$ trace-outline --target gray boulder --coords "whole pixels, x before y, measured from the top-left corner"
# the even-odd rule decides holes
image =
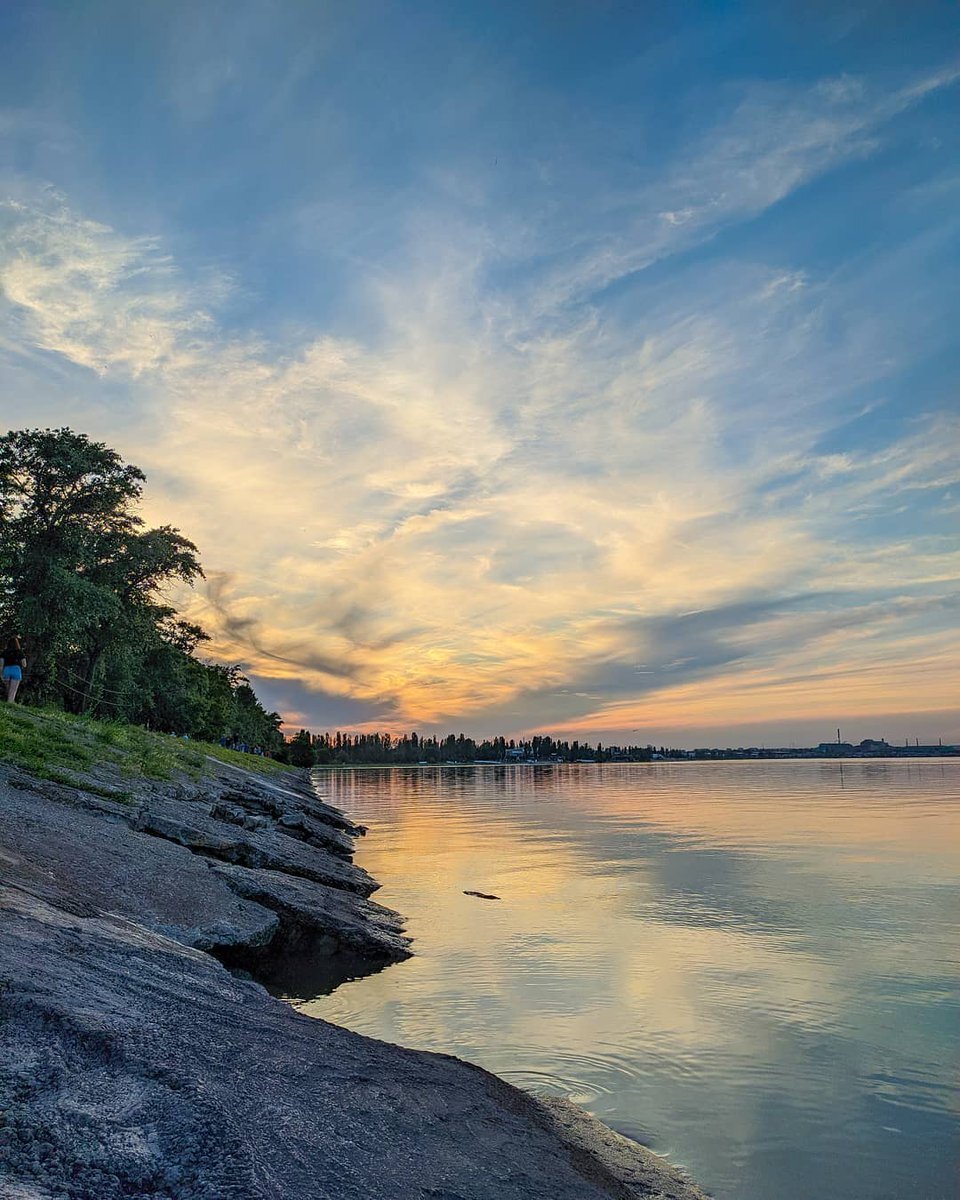
[[[243,898],[209,870],[207,864],[180,846],[139,833],[88,808],[67,806],[31,791],[0,786],[0,879],[68,912],[84,914],[109,913],[120,915],[190,946],[215,951],[268,946],[281,924],[275,912]]]
[[[214,816],[212,805],[154,797],[145,802],[136,818],[136,829],[169,840],[205,856],[253,868],[269,869],[368,896],[379,886],[365,871],[319,847],[311,846],[293,837],[278,832],[273,822],[259,829],[250,829],[223,821]]]
[[[223,863],[211,862],[210,869],[240,896],[280,915],[282,932],[270,947],[273,954],[308,958],[348,951],[365,958],[397,961],[410,957],[409,939],[403,936],[403,918],[391,910],[354,894],[300,878]]]

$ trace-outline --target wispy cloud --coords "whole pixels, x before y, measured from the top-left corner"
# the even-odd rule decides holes
[[[14,401],[25,403],[37,357],[69,366],[38,419],[70,420],[68,390],[92,372],[104,387],[101,411],[89,410],[91,431],[116,444],[151,473],[151,516],[181,524],[201,545],[211,582],[188,604],[212,629],[216,654],[243,662],[302,719],[338,700],[355,719],[408,725],[462,720],[484,730],[561,720],[573,729],[633,728],[658,710],[671,724],[809,709],[819,688],[860,706],[918,703],[918,660],[945,672],[945,614],[957,575],[947,532],[935,523],[926,538],[853,527],[892,512],[900,498],[920,493],[934,518],[956,498],[956,422],[932,413],[880,440],[828,444],[863,408],[862,394],[902,369],[919,311],[900,322],[896,300],[864,293],[873,259],[842,278],[812,266],[733,255],[677,268],[639,293],[597,291],[754,217],[834,167],[872,152],[887,121],[956,77],[946,70],[885,94],[847,76],[810,87],[752,85],[715,125],[675,151],[657,179],[606,197],[596,223],[588,213],[566,243],[572,213],[538,226],[514,213],[502,241],[496,216],[474,223],[434,198],[406,221],[406,242],[356,284],[366,319],[354,335],[308,326],[281,338],[227,329],[222,313],[232,291],[226,273],[175,260],[162,238],[128,234],[74,210],[58,193],[20,195],[2,209],[3,342],[8,365],[30,363]],[[210,95],[232,85],[224,74],[209,78]],[[923,701],[948,706],[939,683]],[[180,98],[203,108],[205,93]]]
[[[928,96],[957,82],[960,69],[950,65],[893,89],[869,87],[863,80],[848,76],[825,79],[804,90],[788,84],[755,84],[749,87],[729,115],[703,133],[697,145],[685,146],[657,180],[605,202],[603,236],[585,235],[549,269],[538,307],[548,310],[560,302],[581,299],[628,275],[710,239],[726,226],[754,218],[813,180],[845,162],[873,153],[885,123]]]
[[[75,215],[55,194],[40,208],[9,200],[2,207],[4,242],[2,285],[7,302],[28,318],[26,333],[31,343],[103,375],[114,369],[137,377],[148,371],[167,371],[194,364],[198,339],[212,322],[201,309],[192,305],[185,289],[177,284],[172,261],[160,253],[155,239],[123,237],[105,225]]]

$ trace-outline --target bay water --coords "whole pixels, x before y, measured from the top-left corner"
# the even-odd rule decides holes
[[[681,1165],[718,1200],[894,1200],[956,1197],[960,1119],[960,759],[399,768],[317,771],[318,791],[369,829],[356,857],[384,886],[375,899],[405,914],[416,957],[301,1004],[308,1013],[382,1039],[464,1057],[523,1087],[569,1097],[604,1121]],[[489,901],[463,894],[471,889],[500,897]]]

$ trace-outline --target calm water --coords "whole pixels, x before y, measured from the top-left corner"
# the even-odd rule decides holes
[[[569,1096],[602,1119],[681,1164],[720,1200],[880,1200],[957,1197],[960,940],[960,761],[845,763],[816,762],[381,770],[319,773],[319,787],[334,803],[371,827],[357,857],[384,885],[376,898],[406,914],[418,957],[304,1005],[307,1012],[407,1046],[453,1052],[526,1087]],[[499,903],[466,897],[464,888],[498,894]]]

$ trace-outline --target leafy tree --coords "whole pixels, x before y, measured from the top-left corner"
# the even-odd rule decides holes
[[[108,623],[119,615],[118,598],[97,579],[98,569],[118,555],[118,544],[135,536],[142,523],[132,510],[141,495],[144,476],[138,468],[124,464],[115,452],[67,429],[14,431],[0,438],[0,579],[3,589],[1,618],[9,628],[21,631],[32,679],[42,691],[51,692],[58,658],[78,646],[92,628]]]
[[[306,729],[301,729],[288,744],[286,750],[286,758],[292,765],[300,767],[313,767],[317,761],[317,756],[311,741],[310,733]]]
[[[22,637],[28,668],[27,699],[58,703],[67,708],[141,723],[156,729],[213,739],[226,737],[271,750],[282,745],[279,715],[265,712],[238,667],[200,661],[194,652],[208,637],[199,626],[182,621],[163,597],[163,588],[172,583],[192,584],[202,573],[195,545],[170,525],[148,530],[137,512],[146,476],[108,447],[68,429],[11,431],[0,439],[0,623]]]

